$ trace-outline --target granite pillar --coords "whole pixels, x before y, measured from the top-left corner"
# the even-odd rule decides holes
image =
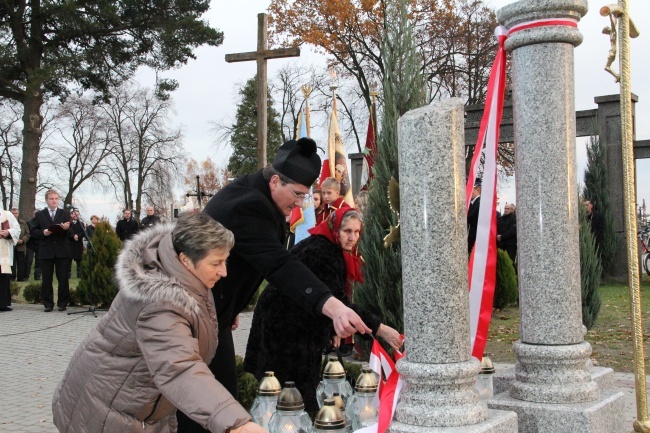
[[[491,408],[514,410],[519,414],[520,432],[610,432],[611,424],[595,421],[616,418],[618,395],[601,395],[598,385],[592,378],[589,359],[591,347],[584,339],[581,311],[581,292],[578,223],[579,206],[576,167],[574,81],[573,50],[583,40],[578,28],[561,25],[548,25],[526,29],[509,35],[504,47],[510,54],[512,73],[514,135],[515,142],[519,284],[521,321],[520,330],[521,340],[512,345],[517,359],[514,382],[510,386],[509,396],[500,395],[489,404]],[[587,0],[523,0],[504,7],[497,12],[498,21],[507,28],[523,23],[542,19],[569,18],[578,21],[587,11]]]
[[[489,411],[485,401],[480,400],[473,386],[481,364],[470,355],[469,299],[467,273],[467,232],[465,204],[464,133],[464,107],[461,99],[453,98],[408,112],[398,121],[400,190],[400,215],[404,303],[404,322],[407,349],[405,358],[398,363],[397,368],[406,384],[390,432],[516,432],[516,416],[513,412]]]
[[[607,277],[618,282],[628,283],[628,262],[625,233],[623,171],[621,117],[620,94],[595,97],[595,102],[598,106],[598,130],[599,140],[605,145],[608,176],[608,190],[610,201],[610,210],[614,227],[618,241],[616,252],[611,261],[604,264]],[[632,93],[632,121],[635,122],[635,105],[638,100],[637,96]],[[598,209],[598,203],[595,208]]]

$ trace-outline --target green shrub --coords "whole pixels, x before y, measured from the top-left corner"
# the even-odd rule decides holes
[[[22,289],[22,285],[19,283],[15,281],[10,281],[10,289],[11,297],[12,299],[19,295]]]
[[[583,323],[588,330],[593,327],[598,316],[601,305],[600,295],[598,289],[601,280],[602,268],[596,248],[595,239],[591,232],[590,222],[586,221],[584,206],[579,206],[580,212],[579,242],[580,246],[581,286],[582,300],[582,317]]]
[[[256,398],[259,384],[255,376],[248,372],[244,372],[243,362],[243,358],[237,355],[236,358],[237,385],[238,391],[237,399],[242,406],[248,411],[249,411],[255,398]]]
[[[69,293],[69,301],[68,305],[71,306],[78,306],[82,304],[79,302],[77,290],[71,287]]]
[[[92,239],[96,252],[89,251],[84,256],[81,264],[82,270],[81,277],[77,290],[78,300],[80,303],[108,307],[113,300],[117,293],[118,288],[113,276],[115,264],[121,248],[121,241],[107,221],[97,223]]]
[[[31,283],[26,285],[23,289],[23,297],[25,300],[27,302],[35,304],[41,304],[41,283]]]
[[[494,308],[502,309],[510,305],[515,304],[518,300],[518,289],[517,278],[512,260],[510,258],[507,252],[501,249],[497,249],[497,258],[496,281],[493,304]]]

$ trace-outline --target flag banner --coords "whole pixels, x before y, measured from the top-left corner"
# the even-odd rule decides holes
[[[308,230],[314,227],[316,222],[315,213],[312,199],[310,198],[304,200],[302,207],[293,208],[290,217],[290,231],[295,234],[294,245],[310,236]],[[309,129],[308,125],[309,107],[308,106],[302,111],[298,119],[298,138],[309,137]]]
[[[329,173],[340,182],[340,196],[344,197],[344,201],[351,207],[355,207],[352,192],[347,164],[347,156],[342,143],[341,133],[338,125],[336,103],[334,98],[328,133],[328,151]],[[322,177],[321,182],[325,179]]]
[[[362,185],[360,190],[363,191],[367,190],[369,183],[373,176],[372,169],[374,162],[374,158],[377,152],[376,139],[375,141],[374,124],[372,113],[369,119],[368,128],[366,139],[366,144],[364,150],[364,157],[360,184]]]
[[[383,348],[376,339],[373,342],[369,359],[369,368],[379,375],[379,384],[376,396],[378,400],[378,423],[356,430],[355,433],[385,433],[387,430],[394,416],[400,394],[405,385],[396,369],[395,363],[390,356]],[[395,358],[398,360],[404,357],[404,353],[395,350]]]
[[[506,65],[507,58],[504,43],[509,34],[534,27],[553,25],[564,25],[577,27],[577,21],[570,19],[545,19],[518,24],[509,30],[501,26],[494,30],[500,44],[492,68],[489,79],[485,107],[471,164],[466,187],[466,211],[468,210],[482,155],[484,155],[481,196],[475,246],[469,256],[468,277],[470,297],[470,324],[472,355],[481,361],[487,340],[492,311],[493,300],[496,278],[497,249],[496,244],[496,203],[497,157],[499,136],[504,96]]]

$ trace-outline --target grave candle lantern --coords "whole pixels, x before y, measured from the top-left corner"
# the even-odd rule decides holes
[[[348,413],[352,421],[352,427],[353,431],[373,424],[377,422],[378,412],[378,400],[376,397],[378,386],[378,376],[368,367],[362,369],[362,372],[357,379],[355,387],[355,392],[348,402],[346,413]]]
[[[313,428],[312,433],[346,433],[346,428],[345,421],[343,415],[336,405],[334,398],[324,399],[323,405],[316,415]]]
[[[252,405],[250,413],[253,421],[268,430],[269,426],[269,422],[276,409],[277,400],[281,390],[281,385],[277,378],[275,377],[273,372],[269,371],[270,372],[265,372],[265,376],[260,383],[258,390],[258,394]]]
[[[288,380],[280,393],[277,400],[276,410],[269,422],[269,433],[310,433],[312,429],[312,424],[308,414],[304,411],[304,403],[301,394],[295,387],[295,383]]]
[[[491,398],[494,396],[493,387],[493,374],[495,373],[495,369],[491,360],[487,356],[483,356],[481,363],[481,369],[477,378],[475,387],[478,392],[481,399],[486,400]]]
[[[346,380],[346,376],[345,369],[339,361],[337,357],[329,357],[328,361],[323,372],[323,377],[316,391],[316,397],[319,405],[322,409],[325,399],[332,398],[335,392],[338,392],[343,400],[344,404],[347,404],[348,399],[352,394],[352,389],[350,385]]]

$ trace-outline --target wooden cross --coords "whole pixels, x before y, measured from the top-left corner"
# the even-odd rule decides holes
[[[271,50],[268,49],[267,29],[267,14],[261,12],[258,16],[258,32],[257,51],[252,52],[228,54],[224,57],[227,63],[256,60],[257,64],[257,139],[258,169],[264,168],[267,162],[267,96],[267,60],[273,58],[296,57],[300,56],[300,48],[283,48]]]

